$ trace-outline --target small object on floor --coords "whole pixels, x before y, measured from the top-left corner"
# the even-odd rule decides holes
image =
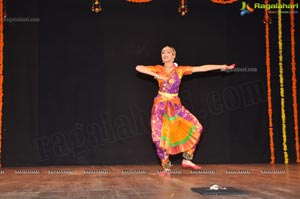
[[[212,185],[208,188],[211,190],[218,190],[222,189],[223,190],[228,189],[226,187],[222,187],[216,184]]]
[[[192,191],[198,193],[202,195],[241,195],[248,194],[248,192],[238,189],[231,187],[223,187],[216,184],[214,184],[209,187],[191,188]]]

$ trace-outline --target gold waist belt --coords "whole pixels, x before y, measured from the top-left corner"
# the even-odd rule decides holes
[[[162,96],[169,99],[173,98],[178,96],[178,93],[173,93],[175,94],[163,92],[159,91],[158,93]]]

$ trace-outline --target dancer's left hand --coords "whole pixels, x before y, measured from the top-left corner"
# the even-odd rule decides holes
[[[224,65],[224,67],[220,70],[223,71],[230,70],[234,68],[235,66],[235,64],[230,64],[232,65]]]

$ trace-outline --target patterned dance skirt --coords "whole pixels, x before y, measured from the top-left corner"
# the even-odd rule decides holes
[[[152,110],[151,122],[152,132],[152,136],[153,142],[159,142],[159,147],[166,150],[167,153],[172,155],[184,152],[194,148],[199,141],[202,129],[202,126],[194,115],[191,114],[181,103],[179,97],[175,94],[163,93],[159,93],[159,95],[155,98]]]

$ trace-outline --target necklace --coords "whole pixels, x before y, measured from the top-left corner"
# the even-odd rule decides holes
[[[172,66],[165,66],[165,71],[168,75],[169,74],[174,71],[174,67]]]

